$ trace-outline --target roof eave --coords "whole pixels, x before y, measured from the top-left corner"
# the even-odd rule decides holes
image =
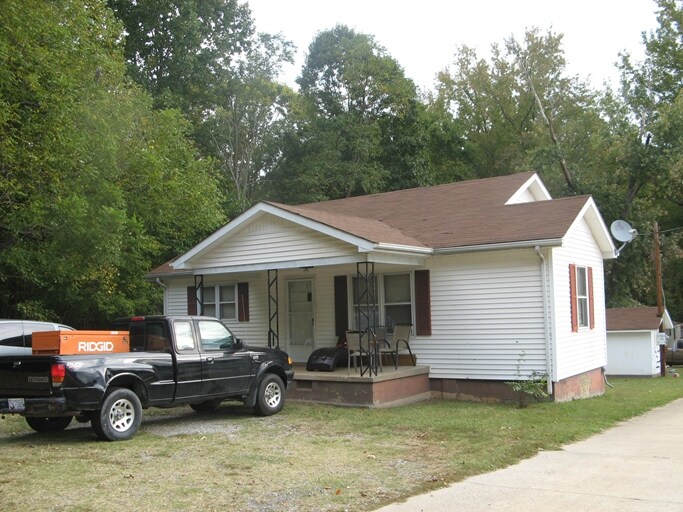
[[[379,242],[373,247],[373,251],[386,251],[408,253],[424,255],[430,255],[434,253],[434,249],[429,247],[410,246],[406,245],[386,243]]]
[[[537,246],[546,247],[554,247],[561,246],[563,242],[562,238],[554,238],[550,239],[517,241],[464,246],[439,248],[433,250],[433,254],[450,254],[485,251],[496,250],[504,250],[524,248],[532,248]]]

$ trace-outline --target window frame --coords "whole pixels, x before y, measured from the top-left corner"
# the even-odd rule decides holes
[[[569,283],[571,319],[571,332],[576,333],[585,329],[593,330],[596,326],[594,286],[593,282],[594,278],[593,271],[593,267],[586,265],[578,265],[574,263],[569,263]],[[583,269],[585,269],[585,291],[587,294],[587,311],[583,307],[581,323],[579,321],[579,307],[583,306],[585,297],[582,292],[580,304],[579,299],[578,291],[579,283],[579,279],[583,278]],[[578,273],[578,269],[582,270]]]
[[[400,272],[391,272],[375,275],[376,285],[376,312],[378,325],[382,325],[387,327],[387,333],[393,333],[393,326],[386,325],[387,313],[386,306],[410,306],[410,318],[411,330],[414,329],[415,322],[416,308],[415,281],[414,272],[412,270]],[[410,302],[388,302],[386,301],[385,276],[397,276],[400,275],[408,275]],[[357,322],[357,309],[359,306],[355,302],[355,281],[359,277],[356,275],[351,275],[349,281],[349,309],[350,316],[349,323],[351,329],[358,329]]]
[[[577,323],[579,328],[589,328],[591,324],[590,312],[589,275],[588,267],[577,265],[576,268],[576,296],[577,318]]]
[[[238,321],[239,298],[238,283],[228,283],[211,285],[203,287],[202,296],[202,316],[211,316],[223,320],[234,322]],[[230,301],[222,300],[221,293],[222,288],[226,288],[230,286],[233,290],[233,300]],[[234,307],[234,315],[230,317],[226,316],[222,316],[223,309],[223,305],[230,305],[231,303]],[[213,290],[211,301],[207,301],[204,294],[210,289]],[[214,314],[208,314],[206,310],[207,305],[211,306],[214,310]]]

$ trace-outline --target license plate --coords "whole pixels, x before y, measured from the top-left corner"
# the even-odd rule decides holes
[[[11,412],[23,412],[25,409],[25,403],[23,398],[18,398],[14,399],[8,399],[8,407]]]

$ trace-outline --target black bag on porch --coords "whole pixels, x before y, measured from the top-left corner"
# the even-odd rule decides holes
[[[347,349],[344,347],[328,347],[315,350],[310,356],[305,367],[307,371],[325,371],[332,372],[338,366],[345,366],[347,363]]]

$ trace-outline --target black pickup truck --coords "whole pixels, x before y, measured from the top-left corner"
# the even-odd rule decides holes
[[[146,316],[114,321],[113,329],[130,332],[130,352],[88,355],[41,355],[0,357],[0,414],[19,414],[25,417],[29,426],[40,433],[64,430],[75,416],[81,422],[89,421],[98,438],[109,441],[130,439],[141,424],[142,409],[150,407],[169,407],[188,404],[198,412],[214,410],[223,400],[240,400],[263,416],[278,413],[284,405],[286,386],[291,383],[293,376],[291,360],[286,353],[277,349],[245,346],[216,318],[193,316]]]

